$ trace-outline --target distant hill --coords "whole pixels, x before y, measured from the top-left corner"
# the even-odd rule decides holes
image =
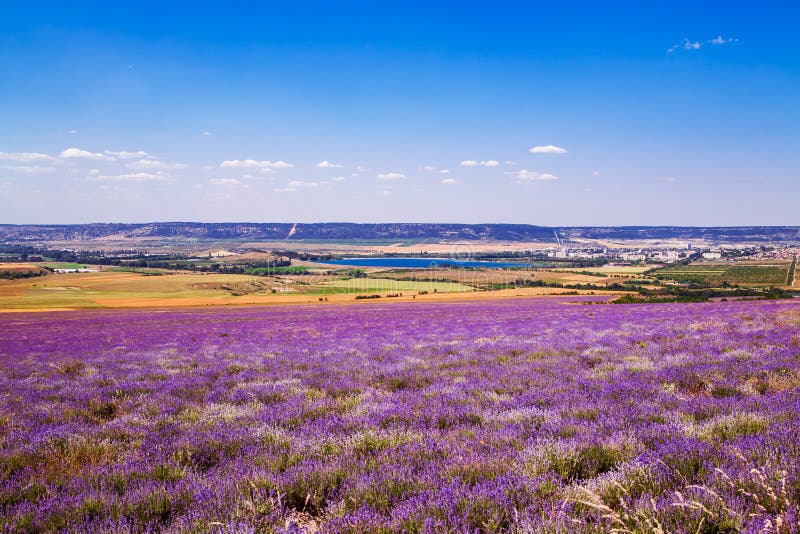
[[[556,232],[562,241],[577,239],[703,239],[720,242],[760,241],[765,242],[800,242],[800,226],[705,227],[655,226],[591,227],[552,227],[518,224],[461,224],[403,223],[360,224],[352,223],[225,223],[156,222],[135,224],[99,223],[71,225],[0,225],[0,242],[32,242],[94,240],[106,238],[161,238],[227,240],[355,241],[463,241],[467,240],[524,242],[529,241],[556,241]]]

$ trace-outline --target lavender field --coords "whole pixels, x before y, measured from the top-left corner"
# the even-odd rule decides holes
[[[797,532],[800,528],[800,306],[791,302],[625,305],[578,303],[578,297],[506,301],[164,311],[110,311],[1,315],[0,328],[0,530],[12,532],[604,532],[667,533]]]

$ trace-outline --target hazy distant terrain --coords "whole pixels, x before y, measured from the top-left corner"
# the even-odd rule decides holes
[[[466,224],[398,223],[365,224],[347,223],[226,223],[158,222],[135,224],[101,223],[70,225],[0,225],[0,241],[21,242],[92,240],[114,237],[123,239],[160,238],[322,241],[380,240],[385,241],[421,240],[440,241],[468,240],[524,242],[528,241],[551,242],[574,239],[613,239],[617,240],[668,239],[702,239],[714,242],[773,242],[800,241],[800,226],[698,227],[666,226],[581,227],[552,227],[521,224]]]

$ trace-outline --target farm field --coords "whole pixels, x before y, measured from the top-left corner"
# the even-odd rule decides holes
[[[634,277],[651,269],[653,267],[649,265],[633,265],[629,266],[625,265],[616,265],[610,264],[599,267],[561,268],[557,271],[572,272],[588,272],[610,276],[615,275],[622,275]]]
[[[0,273],[35,273],[42,272],[46,273],[46,271],[37,265],[29,263],[0,263]]]
[[[448,292],[472,292],[476,289],[466,284],[446,281],[431,281],[401,280],[377,278],[354,278],[346,280],[338,279],[322,282],[310,291],[317,293],[329,294],[344,293],[372,293],[405,291]]]
[[[352,303],[357,294],[403,294],[398,300],[410,300],[415,296],[424,300],[483,299],[559,294],[566,291],[556,288],[523,288],[495,291],[478,291],[466,284],[448,281],[399,281],[386,278],[363,278],[345,279],[339,276],[286,276],[268,277],[227,274],[201,274],[175,273],[156,276],[112,268],[99,272],[52,275],[22,280],[0,280],[0,312],[4,312],[117,308],[146,308],[293,304],[314,303],[322,299],[326,302]]]
[[[0,531],[132,532],[155,531],[232,532],[664,532],[798,532],[800,522],[800,305],[797,301],[729,302],[697,304],[609,305],[575,296],[517,300],[155,311],[98,311],[0,314]]]
[[[654,277],[661,279],[670,279],[683,282],[712,283],[718,283],[727,282],[732,284],[753,285],[786,285],[790,262],[773,263],[755,264],[736,263],[712,264],[705,263],[673,266],[661,269],[653,273]]]
[[[443,268],[436,268],[432,269],[395,269],[378,271],[370,273],[370,277],[378,277],[388,279],[447,282],[451,282],[478,288],[488,287],[493,284],[512,283],[520,279],[533,280],[537,274],[530,270],[487,269],[483,270]]]
[[[252,278],[245,275],[203,275],[183,274],[164,276],[146,276],[140,273],[120,272],[99,272],[56,275],[33,279],[0,282],[0,309],[57,308],[93,308],[113,305],[116,300],[121,303],[133,299],[167,300],[172,301],[189,298],[203,298],[214,299],[231,293],[221,289],[206,289],[201,284],[247,281]]]
[[[627,279],[635,279],[635,274],[615,275],[606,272],[604,276],[596,276],[583,274],[575,270],[551,270],[547,269],[527,270],[486,269],[481,270],[439,268],[439,269],[399,270],[380,271],[370,275],[376,277],[396,279],[429,280],[454,282],[478,288],[486,288],[498,284],[512,284],[518,281],[531,281],[538,280],[563,284],[592,284],[603,285],[613,283],[619,283]]]

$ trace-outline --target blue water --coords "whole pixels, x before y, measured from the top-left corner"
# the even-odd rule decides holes
[[[420,268],[443,267],[450,266],[474,268],[530,268],[533,264],[521,262],[463,260],[442,258],[402,257],[366,257],[364,258],[350,258],[346,259],[325,261],[326,264],[362,267]]]

